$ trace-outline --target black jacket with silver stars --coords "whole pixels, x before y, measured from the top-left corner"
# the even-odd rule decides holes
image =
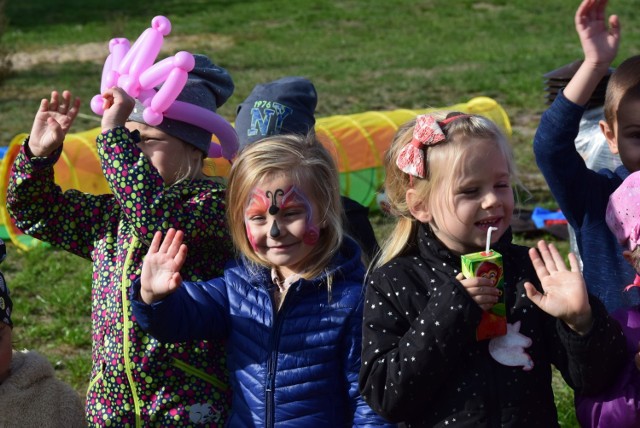
[[[495,350],[490,351],[490,340],[477,341],[474,334],[483,312],[455,277],[460,271],[461,259],[443,246],[433,235],[428,226],[422,225],[415,250],[394,259],[368,276],[363,325],[363,354],[359,381],[363,397],[375,411],[391,421],[407,427],[558,427],[552,387],[552,363],[571,387],[585,395],[598,391],[609,383],[623,363],[625,342],[619,325],[609,317],[603,306],[596,298],[589,296],[595,323],[587,334],[579,336],[562,322],[546,314],[527,298],[523,283],[529,280],[540,290],[539,281],[528,255],[528,248],[511,244],[511,231],[507,232],[493,248],[503,255],[505,280],[504,289],[509,329],[528,343],[504,360]]]

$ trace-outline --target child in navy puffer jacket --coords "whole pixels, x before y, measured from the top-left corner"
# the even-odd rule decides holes
[[[386,424],[361,398],[357,387],[360,364],[364,269],[358,244],[343,235],[337,169],[331,156],[313,136],[280,135],[266,138],[245,148],[234,162],[230,173],[227,197],[229,226],[236,246],[243,256],[235,266],[227,266],[224,277],[201,283],[182,282],[180,273],[187,251],[182,231],[169,230],[161,244],[161,234],[156,234],[144,262],[141,283],[133,287],[134,313],[141,326],[161,341],[201,339],[226,339],[233,394],[229,426],[331,427],[344,426],[377,426]]]

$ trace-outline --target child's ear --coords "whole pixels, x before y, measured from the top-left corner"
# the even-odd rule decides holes
[[[618,146],[617,139],[615,135],[614,129],[612,129],[606,121],[600,119],[599,123],[600,129],[602,133],[605,137],[607,141],[610,150],[612,154],[618,154]]]
[[[412,216],[419,221],[423,223],[429,223],[433,218],[428,206],[427,202],[422,195],[421,195],[414,189],[407,189],[405,196],[407,203],[408,208]]]

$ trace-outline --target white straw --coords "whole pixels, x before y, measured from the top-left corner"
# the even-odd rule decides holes
[[[493,230],[498,230],[498,228],[496,227],[489,227],[487,233],[486,246],[485,253],[487,253],[487,255],[490,251],[491,235]]]

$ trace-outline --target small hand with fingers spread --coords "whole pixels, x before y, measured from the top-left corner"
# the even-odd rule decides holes
[[[551,315],[562,320],[573,330],[579,334],[585,334],[593,324],[592,315],[585,283],[579,269],[577,260],[574,254],[569,253],[570,271],[567,267],[561,255],[553,244],[548,244],[542,240],[538,242],[538,250],[531,248],[528,253],[542,285],[543,293],[539,292],[532,283],[528,282],[524,284],[528,298],[541,309]]]
[[[171,228],[167,232],[163,240],[161,231],[156,232],[143,262],[141,277],[141,287],[140,296],[145,303],[150,304],[162,299],[173,292],[181,285],[182,281],[180,270],[186,260],[187,250],[187,246],[183,242],[184,233]]]
[[[29,139],[28,147],[32,155],[39,157],[46,157],[55,151],[63,142],[66,135],[79,112],[80,104],[80,98],[72,99],[72,95],[70,91],[64,90],[61,97],[58,91],[52,91],[50,99],[42,99],[34,120],[30,134]]]
[[[608,67],[615,58],[617,53],[620,40],[620,25],[618,17],[612,14],[606,22],[605,17],[607,0],[583,0],[576,12],[575,19],[575,26],[581,42],[586,62],[590,62],[595,65],[604,65]]]

